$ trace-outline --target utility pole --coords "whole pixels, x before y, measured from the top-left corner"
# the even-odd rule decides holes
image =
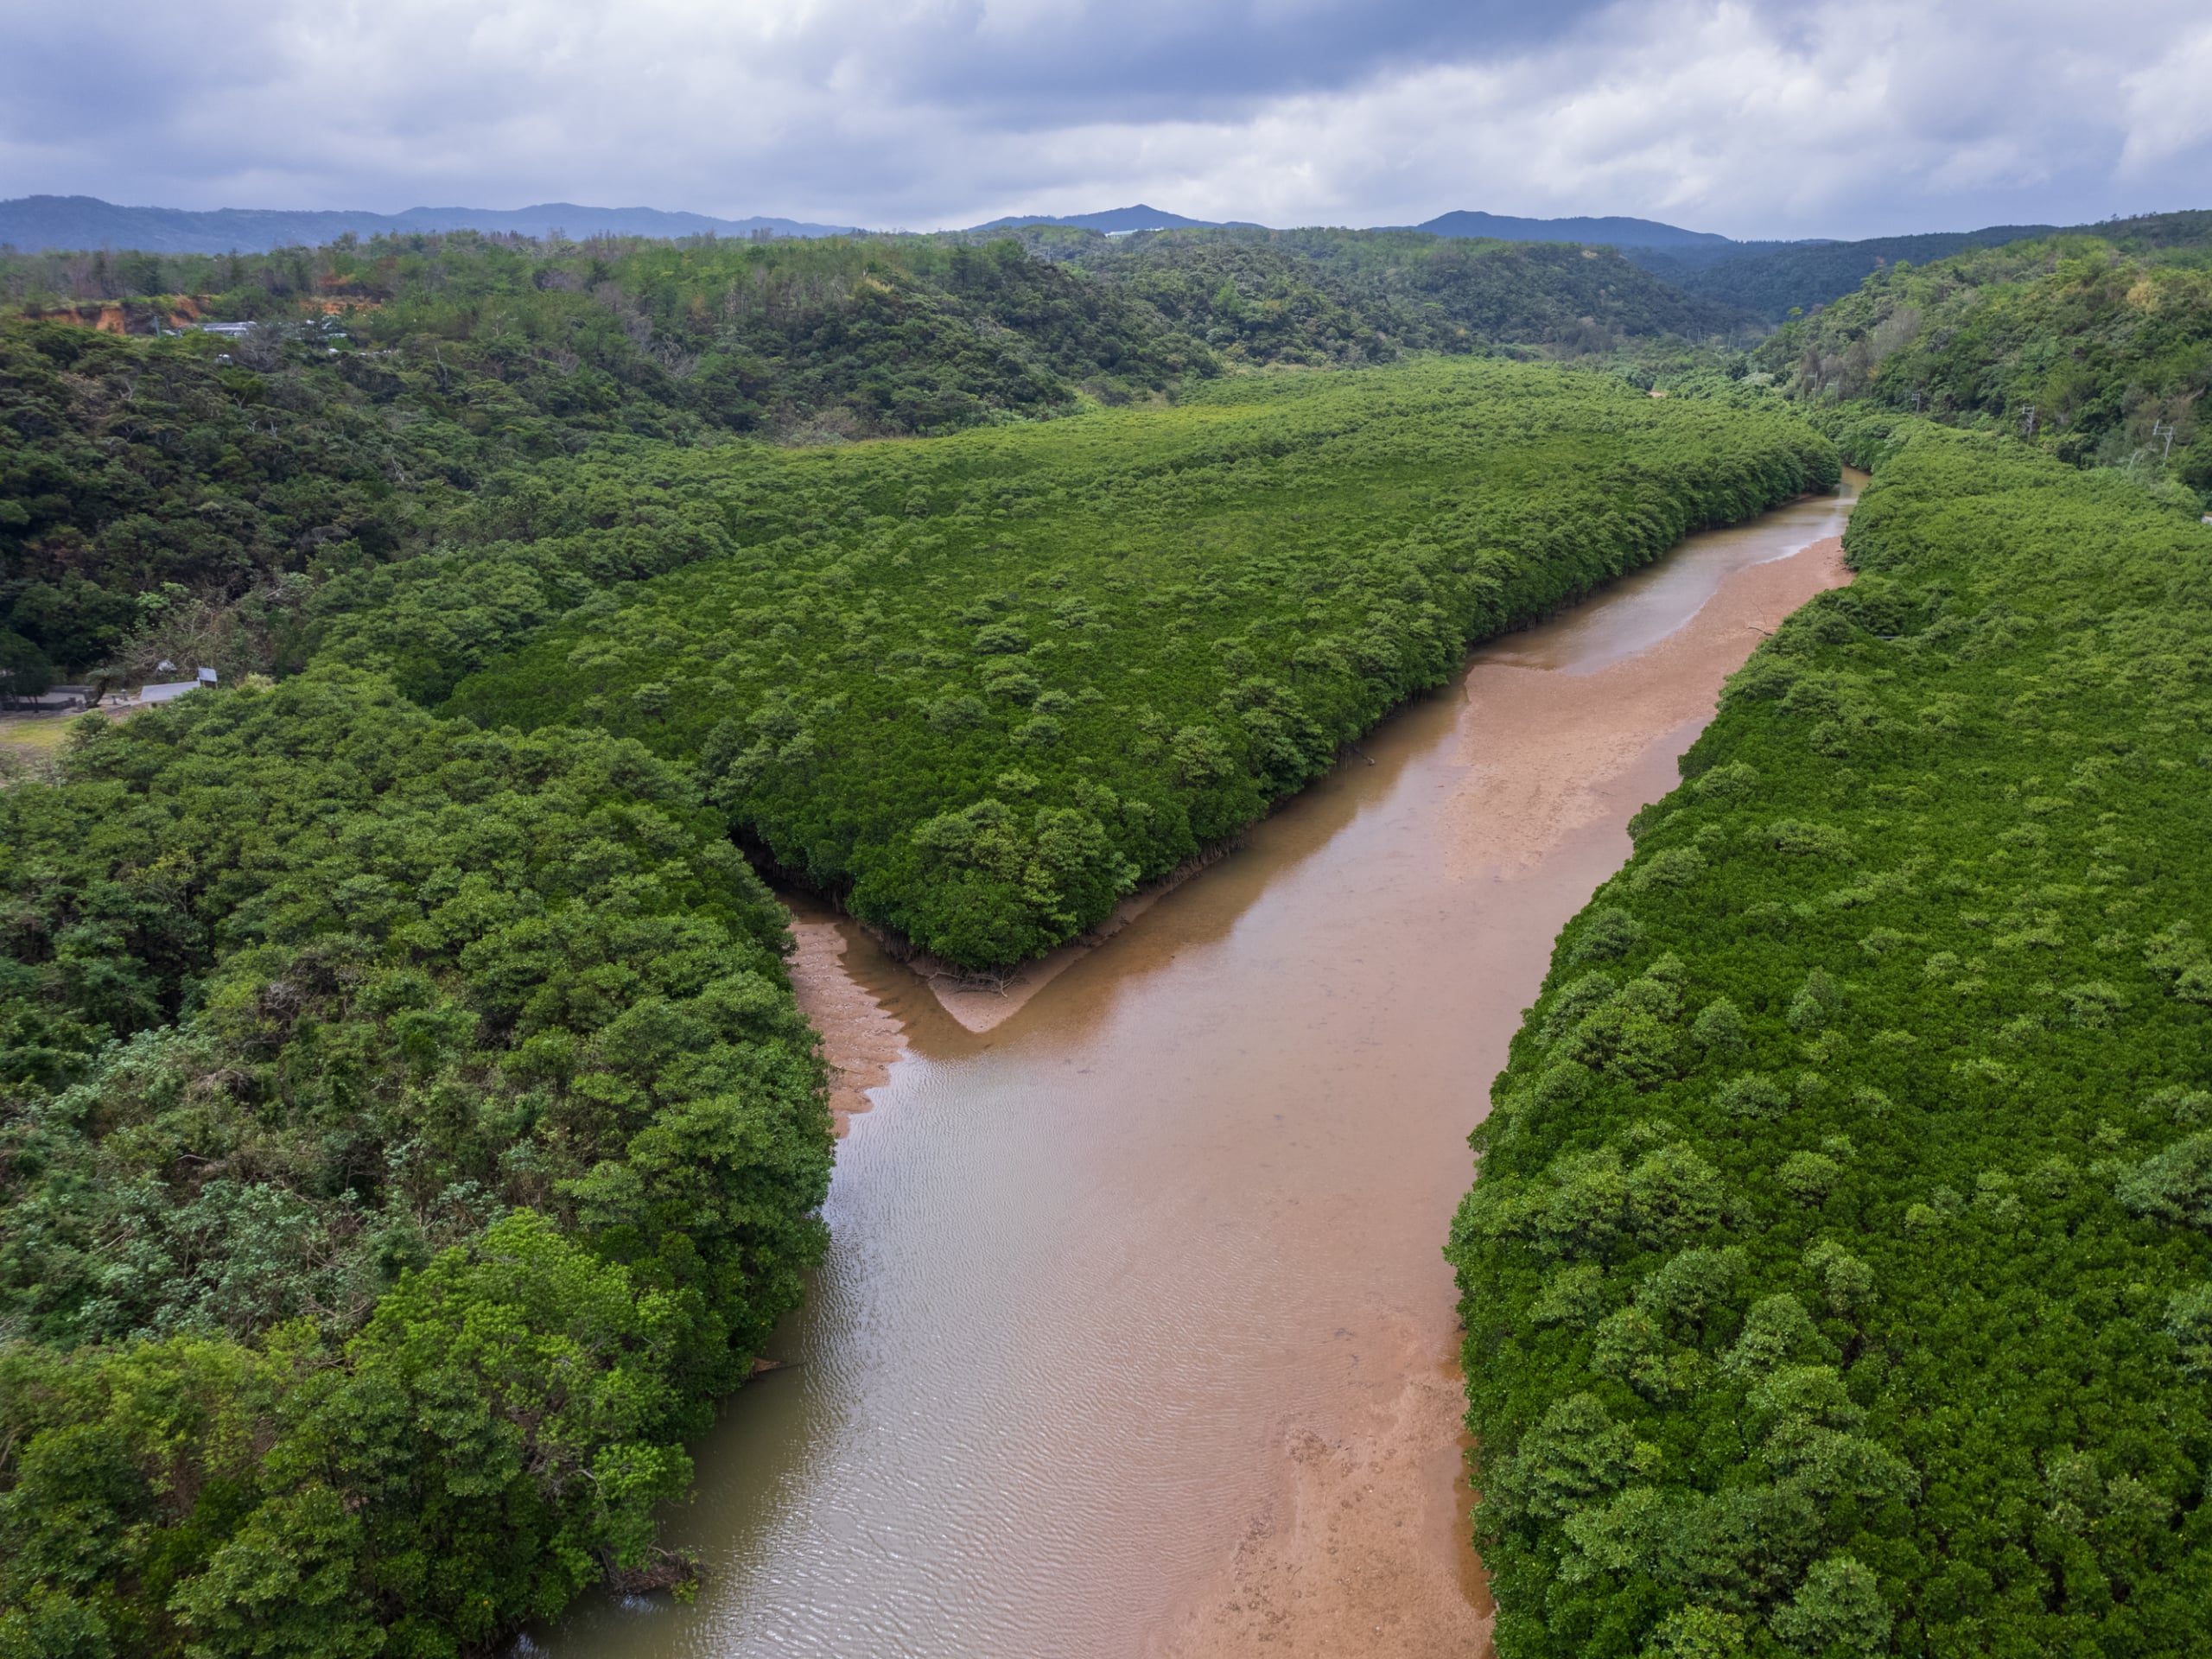
[[[1915,390],[1911,394],[1913,410],[1916,413],[1921,410],[1923,394],[1920,390]]]
[[[2033,404],[2023,405],[2024,437],[2032,437],[2036,429],[2036,409]]]
[[[2165,442],[2162,459],[2170,461],[2171,446],[2176,430],[2174,424],[2170,423],[2154,423],[2152,435],[2155,442],[2162,437]]]

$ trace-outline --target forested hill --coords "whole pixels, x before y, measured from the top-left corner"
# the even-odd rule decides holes
[[[2044,225],[1999,226],[1971,232],[1925,233],[1848,241],[1738,246],[1715,257],[1708,251],[1661,246],[1630,248],[1629,254],[1639,265],[1687,293],[1743,310],[1769,322],[1780,323],[1795,309],[1808,312],[1855,292],[1866,281],[1901,264],[1921,264],[1980,250],[2063,235],[2095,237],[2133,253],[2145,254],[2203,245],[2206,214],[2186,212],[2118,219],[2068,228]]]
[[[1770,322],[1780,322],[1794,309],[1810,310],[1853,291],[1870,276],[1900,262],[1925,263],[1977,247],[1994,247],[2023,238],[2056,234],[2058,227],[2045,226],[1995,226],[1972,232],[1936,232],[1842,242],[1803,243],[1733,251],[1719,257],[1661,246],[1635,248],[1630,255],[1641,267],[1687,292],[1744,309]]]
[[[340,242],[258,257],[96,254],[0,257],[0,295],[16,315],[0,325],[0,673],[19,690],[64,671],[142,675],[163,658],[277,670],[305,660],[311,597],[332,575],[410,556],[429,545],[461,503],[507,473],[626,435],[694,446],[747,437],[799,444],[933,433],[1154,398],[1241,368],[1373,363],[1415,349],[1572,357],[1654,336],[1700,337],[1726,330],[1731,314],[1669,290],[1610,251],[1456,242],[1414,234],[1185,232],[1117,244],[1091,232],[1029,232],[1038,258],[1009,238],[546,243],[470,234]],[[202,318],[267,324],[246,339],[149,336]]]
[[[1732,307],[1685,295],[1648,273],[1615,248],[1568,243],[1470,240],[1410,231],[1261,231],[1230,227],[1075,240],[1044,235],[1033,239],[1041,249],[1157,307],[1162,314],[1229,350],[1249,353],[1274,334],[1278,351],[1298,345],[1300,319],[1334,309],[1397,346],[1452,351],[1497,343],[1580,354],[1609,351],[1624,340],[1664,336],[1694,341],[1745,334],[1747,318]]]
[[[1799,398],[1916,411],[1950,423],[1997,428],[2075,465],[2129,467],[2152,486],[2212,493],[2212,429],[2202,418],[2202,395],[2212,384],[2212,213],[2198,212],[2114,226],[2111,236],[2062,235],[1961,254],[1925,266],[1894,265],[1818,315],[1791,320],[1751,354],[1751,362]]]
[[[692,445],[751,436],[801,442],[935,431],[1163,394],[1185,378],[1219,372],[1217,358],[1118,294],[1001,244],[995,247],[855,242],[536,245],[463,236],[293,251],[262,260],[93,257],[79,281],[59,260],[22,259],[2,267],[14,296],[35,315],[52,289],[215,296],[189,310],[270,325],[246,338],[124,338],[57,321],[16,321],[0,328],[0,619],[58,667],[136,671],[194,651],[235,667],[297,665],[302,602],[328,575],[418,551],[459,503],[506,471],[624,435]],[[175,302],[119,304],[118,317],[145,327],[188,310]]]

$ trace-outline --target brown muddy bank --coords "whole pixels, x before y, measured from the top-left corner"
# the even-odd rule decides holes
[[[1488,1613],[1464,1530],[1452,1286],[1439,1248],[1470,1169],[1465,1141],[1562,923],[1627,854],[1627,818],[1668,788],[1724,677],[1790,607],[1841,575],[1831,546],[1847,509],[1831,499],[1699,538],[1551,623],[1478,652],[1463,679],[1390,720],[1338,769],[1249,833],[1248,843],[1058,970],[990,1030],[973,1030],[852,923],[802,910],[798,979],[853,1109],[828,1209],[835,1242],[808,1306],[779,1332],[775,1370],[738,1395],[696,1452],[698,1497],[671,1529],[702,1556],[708,1586],[692,1607],[604,1599],[536,1642],[564,1656],[976,1656],[1470,1655],[1485,1644]]]

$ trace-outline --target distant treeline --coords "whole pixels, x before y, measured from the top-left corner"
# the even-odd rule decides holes
[[[1918,265],[1980,250],[2063,235],[2096,237],[2137,253],[2202,247],[2212,231],[2212,213],[2182,211],[2069,227],[2032,225],[1993,226],[1973,232],[1921,233],[1857,240],[1744,245],[1726,249],[1640,247],[1624,251],[1637,264],[1688,294],[1746,312],[1767,323],[1778,324],[1795,313],[1809,312],[1853,293],[1867,280],[1902,263]]]
[[[1845,433],[1847,452],[1878,467],[1846,536],[1858,581],[1798,612],[1728,685],[1719,715],[1684,761],[1684,786],[1638,817],[1634,859],[1567,927],[1476,1141],[1482,1167],[1452,1229],[1482,1499],[1476,1515],[1505,1659],[2076,1653],[2184,1656],[2212,1649],[2212,952],[2204,783],[2212,758],[2212,534],[2114,474],[2082,474],[1999,436],[1954,434],[1910,418],[1865,419]]]
[[[1731,315],[1674,293],[1609,251],[1459,242],[1408,233],[1319,233],[1300,240],[1192,232],[1125,247],[1091,233],[1058,232],[1084,260],[1038,258],[1006,237],[542,243],[473,233],[389,238],[253,256],[48,255],[0,257],[0,288],[19,315],[0,324],[0,674],[13,690],[105,665],[126,677],[190,653],[228,666],[293,667],[305,659],[308,595],[334,574],[409,556],[431,543],[458,502],[499,474],[624,435],[695,445],[750,437],[799,444],[936,433],[1160,397],[1243,367],[1381,363],[1411,350],[1571,356],[1610,350],[1631,339],[1725,331]],[[78,324],[80,299],[137,296],[114,315],[141,330],[184,321],[193,315],[269,325],[244,339],[123,337]]]

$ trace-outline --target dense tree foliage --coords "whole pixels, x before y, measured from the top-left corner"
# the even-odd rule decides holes
[[[1796,422],[1659,406],[1601,381],[1421,370],[1385,380],[1268,377],[1205,395],[1226,369],[1387,362],[1411,347],[1572,354],[1713,319],[1608,257],[1321,237],[1307,250],[1234,243],[1043,258],[1007,238],[577,244],[454,235],[231,258],[0,257],[0,672],[11,692],[90,668],[129,682],[171,660],[245,681],[77,738],[56,779],[0,795],[0,1654],[457,1654],[611,1574],[652,1574],[651,1507],[688,1483],[681,1440],[740,1377],[819,1249],[829,1150],[818,1057],[781,973],[782,918],[728,838],[733,822],[809,876],[969,963],[1032,956],[1295,786],[1393,701],[1445,674],[1465,639],[1543,609],[1708,523],[1834,478],[1833,449]],[[427,712],[484,668],[460,700],[501,731]],[[995,429],[896,448],[849,439]],[[243,335],[176,331],[207,317],[257,324]]]
[[[1778,324],[1799,312],[1811,312],[1859,290],[1866,280],[1901,263],[1916,266],[1961,254],[2069,233],[2062,227],[2046,225],[1993,226],[1973,232],[1920,233],[1859,240],[1744,245],[1713,250],[1641,248],[1626,251],[1635,264],[1685,293],[1747,313],[1769,324]],[[2212,235],[2212,213],[2196,211],[2140,216],[2072,227],[2072,235],[2094,235],[2135,255],[2203,246]]]
[[[2059,226],[2012,225],[1971,232],[1931,232],[1850,241],[1814,242],[1753,247],[1713,255],[1652,248],[1631,250],[1628,255],[1641,267],[1687,292],[1741,308],[1769,323],[1779,323],[1795,312],[1813,310],[1860,289],[1866,279],[1900,262],[1918,265],[1974,249],[1997,247],[2018,240],[2058,234]]]
[[[297,615],[310,576],[396,556],[480,459],[480,441],[451,421],[404,425],[348,382],[315,345],[259,346],[246,362],[223,363],[209,341],[137,340],[53,323],[0,327],[0,626],[56,664],[85,669],[125,652],[136,634],[190,652],[174,629],[217,600],[225,621],[205,644],[208,660],[232,668],[299,666],[303,656]]]
[[[836,238],[814,241],[548,242],[468,233],[389,238],[245,257],[134,254],[0,256],[0,291],[18,315],[0,326],[0,654],[50,669],[142,676],[162,659],[276,671],[300,666],[314,637],[302,607],[327,580],[416,554],[435,543],[459,502],[519,470],[626,436],[701,446],[745,435],[798,444],[940,432],[1166,396],[1236,366],[1386,362],[1408,349],[1591,353],[1659,334],[1723,333],[1730,315],[1670,290],[1609,251],[1448,241],[1409,232],[1108,238],[1068,232],[990,241],[959,237]],[[142,333],[203,316],[267,323],[244,340],[105,334],[40,316],[91,321],[104,312]]]
[[[1338,231],[576,244],[454,235],[224,259],[0,259],[0,291],[28,310],[81,298],[266,321],[247,337],[123,338],[26,316],[0,325],[0,684],[170,658],[280,672],[79,735],[55,780],[0,791],[0,1654],[464,1654],[601,1580],[681,1576],[653,1548],[652,1508],[689,1484],[683,1441],[741,1377],[820,1250],[830,1150],[819,1058],[783,975],[784,918],[731,842],[962,967],[996,969],[1063,942],[1300,786],[1395,702],[1452,673],[1466,643],[1544,613],[1707,525],[1835,482],[1838,450],[1879,468],[1849,532],[1859,582],[1801,612],[1752,659],[1620,874],[1569,927],[1478,1141],[1484,1167],[1453,1229],[1501,1651],[1525,1655],[2192,1654],[2212,1639],[2204,1499],[2212,1459],[2212,957],[2198,823],[2212,737],[2200,397],[2212,372],[2202,222],[2179,215],[1880,270],[1745,355],[1713,351],[1739,320],[1604,251]],[[1599,374],[1475,356],[1605,359]]]
[[[0,1654],[453,1654],[648,1558],[652,1506],[689,1484],[683,1441],[741,1376],[820,1251],[830,1148],[819,1058],[783,976],[784,918],[686,775],[630,741],[586,730],[495,735],[433,717],[374,678],[333,667],[270,687],[205,691],[117,728],[89,716],[60,783],[0,791]]]
[[[1072,412],[1088,397],[1150,396],[1217,366],[1211,354],[1163,327],[1154,315],[1002,242],[986,249],[860,243],[605,245],[595,252],[454,237],[421,250],[336,248],[264,261],[212,310],[268,316],[272,326],[245,340],[125,338],[54,322],[0,326],[0,623],[59,664],[143,671],[161,656],[200,652],[229,668],[298,666],[300,604],[323,578],[420,550],[454,503],[505,471],[623,434],[699,444],[751,433],[804,439],[952,429],[997,417]]]
[[[704,765],[716,798],[779,864],[953,963],[989,968],[1029,958],[1103,919],[1121,896],[1230,834],[1332,763],[1338,747],[1413,691],[1446,678],[1468,642],[1528,620],[1667,550],[1688,527],[1731,521],[1838,477],[1830,446],[1788,417],[1645,397],[1605,377],[1500,365],[1438,364],[1369,373],[1240,378],[1173,410],[1122,412],[1077,423],[970,435],[938,446],[708,454],[647,467],[582,461],[514,499],[503,551],[429,563],[372,613],[396,622],[342,634],[333,646],[364,662],[404,658],[409,639],[435,638],[441,662],[556,609],[536,547],[589,545],[588,515],[703,518],[717,506],[741,551],[663,579],[625,605],[604,595],[460,687],[448,708],[488,726],[590,723]]]
[[[1643,397],[1615,379],[1543,369],[1436,365],[1357,376],[1250,375],[1185,403],[911,443],[784,448],[622,431],[618,402],[586,444],[552,442],[527,398],[472,424],[464,402],[512,383],[419,331],[374,359],[316,333],[245,341],[227,364],[202,340],[125,340],[48,325],[17,333],[18,459],[75,493],[18,537],[86,563],[86,602],[219,569],[252,592],[296,579],[264,621],[305,671],[201,693],[120,726],[87,720],[54,780],[0,794],[0,1654],[460,1654],[610,1576],[681,1577],[652,1553],[652,1508],[689,1484],[682,1440],[740,1378],[820,1249],[829,1143],[819,1058],[782,975],[783,919],[729,839],[733,823],[868,913],[973,963],[1032,956],[1294,787],[1394,701],[1448,672],[1465,639],[1539,612],[1712,523],[1835,478],[1833,447],[1792,419]],[[225,537],[146,551],[115,525],[190,526],[220,496]],[[1095,285],[992,249],[944,256]],[[354,383],[362,361],[403,381],[382,405]]]
[[[1483,1500],[1476,1514],[1505,1656],[2198,1654],[2212,1644],[2212,954],[2202,780],[2212,760],[2212,534],[2114,474],[2080,474],[2006,440],[1891,420],[1852,434],[1880,467],[1846,537],[1858,581],[1800,611],[1729,684],[1719,715],[1684,761],[1685,785],[1638,817],[1635,857],[1567,930],[1476,1141],[1482,1168],[1452,1229]]]
[[[1739,335],[1748,319],[1733,308],[1688,296],[1644,271],[1614,248],[1440,238],[1412,232],[1177,230],[1114,238],[1062,230],[1030,233],[1035,245],[1145,301],[1230,361],[1369,361],[1399,348],[1456,352],[1497,345],[1571,355],[1607,352],[1626,340],[1670,337],[1691,340]]]
[[[2212,372],[2212,214],[2190,214],[2116,228],[2113,238],[2066,236],[1962,254],[1922,268],[1896,264],[1818,315],[1791,321],[1752,353],[1752,364],[1798,397],[1864,402],[1958,423],[2001,429],[2078,466],[2132,467],[2149,481],[2168,477],[2186,489],[2212,496],[2212,431],[2198,412]]]

